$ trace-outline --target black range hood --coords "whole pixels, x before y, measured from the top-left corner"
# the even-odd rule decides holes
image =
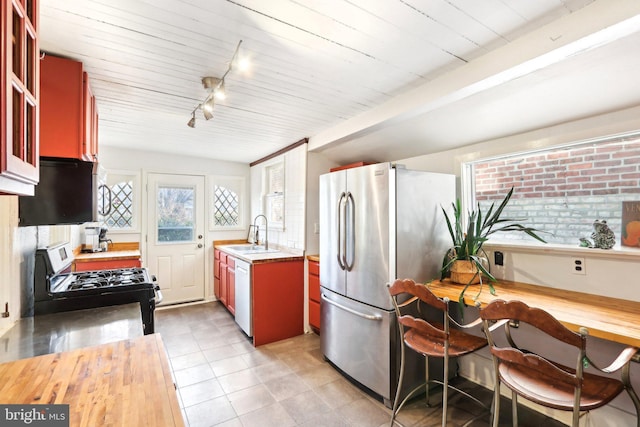
[[[36,187],[34,196],[19,196],[19,226],[77,224],[96,221],[97,217],[96,195],[98,182],[97,172],[98,168],[97,163],[65,158],[40,157],[40,181]]]

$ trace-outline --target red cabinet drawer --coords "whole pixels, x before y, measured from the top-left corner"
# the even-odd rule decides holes
[[[308,271],[310,275],[312,274],[318,276],[319,276],[320,273],[319,268],[319,263],[314,261],[308,261]]]
[[[309,299],[315,301],[319,303],[320,301],[320,287],[319,276],[309,274],[308,278],[309,294]]]
[[[309,324],[315,328],[319,331],[320,329],[320,302],[310,301],[308,306],[309,310]]]

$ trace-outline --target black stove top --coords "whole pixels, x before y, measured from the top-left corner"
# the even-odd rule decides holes
[[[145,269],[139,268],[126,268],[122,269],[93,271],[76,273],[71,275],[71,279],[68,283],[65,289],[60,289],[60,291],[69,290],[80,290],[116,286],[125,286],[139,284],[150,283],[148,275]]]

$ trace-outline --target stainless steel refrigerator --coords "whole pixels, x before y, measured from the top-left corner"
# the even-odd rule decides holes
[[[341,371],[381,397],[389,408],[395,395],[400,361],[400,342],[395,313],[386,285],[397,278],[410,278],[422,282],[437,278],[443,255],[451,243],[440,206],[448,209],[455,198],[455,176],[410,170],[388,163],[381,163],[324,174],[320,178],[320,272],[321,294],[321,347],[324,357]],[[402,390],[408,390],[424,380],[424,361],[416,357],[409,362],[407,378],[412,378]]]

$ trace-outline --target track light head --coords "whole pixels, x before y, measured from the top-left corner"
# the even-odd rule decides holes
[[[211,90],[216,88],[222,81],[222,79],[215,77],[208,76],[202,78],[202,82],[203,86],[206,90]]]
[[[187,124],[189,127],[194,128],[195,128],[196,121],[195,116],[195,112],[193,112],[191,118]]]

